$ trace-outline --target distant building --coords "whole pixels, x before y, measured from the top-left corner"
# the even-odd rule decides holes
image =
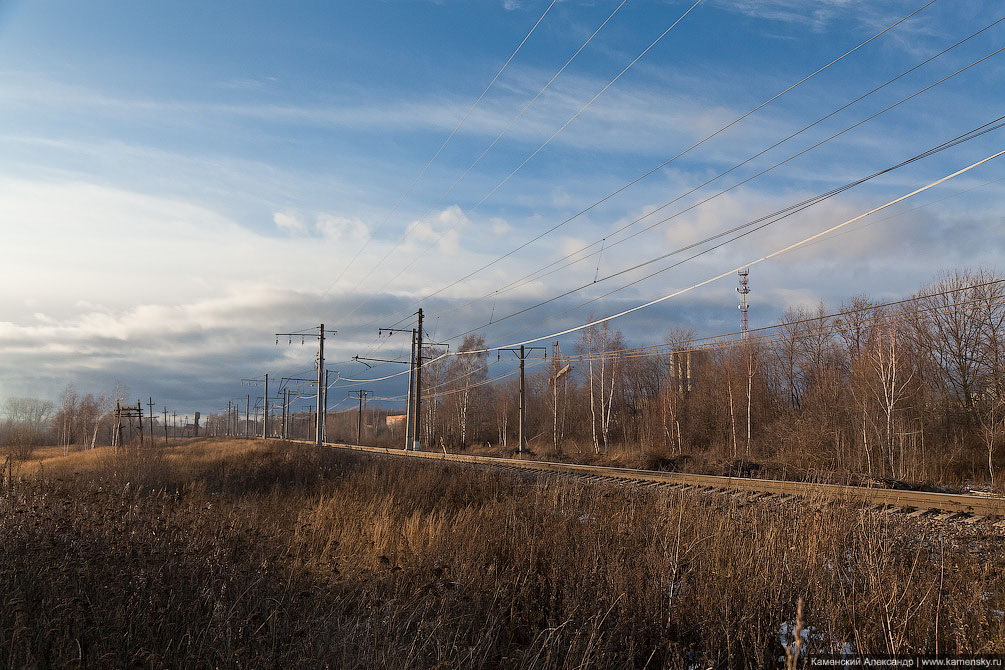
[[[399,425],[403,425],[408,417],[405,413],[401,415],[388,415],[386,418],[386,425],[389,427],[393,427]]]

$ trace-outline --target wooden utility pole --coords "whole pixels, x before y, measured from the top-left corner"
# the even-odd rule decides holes
[[[246,408],[245,431],[245,435],[246,439],[250,439],[250,393],[246,397]]]
[[[264,376],[263,412],[263,440],[268,438],[268,417],[269,419],[268,410],[268,372]]]
[[[164,420],[164,429],[165,445],[169,444],[168,443],[168,421],[167,419],[168,413],[165,405],[163,412]]]
[[[535,350],[540,350],[545,352],[544,358],[547,358],[547,347],[526,347],[522,344],[519,348],[503,349],[499,351],[508,351],[519,355],[519,369],[520,373],[519,390],[519,453],[523,454],[526,450],[526,429],[525,425],[526,409],[525,382],[525,366],[526,354]]]
[[[173,435],[177,438],[178,434],[177,427],[177,412],[175,411],[172,416],[172,431]]]
[[[151,446],[155,445],[154,444],[154,436],[153,407],[152,396],[148,398],[148,404],[149,412],[148,416],[150,424],[150,438]]]
[[[404,450],[412,450],[414,446],[413,426],[414,410],[413,402],[414,398],[414,387],[416,347],[416,329],[412,329],[411,334],[411,350],[409,364],[408,386],[406,408],[405,443]]]
[[[422,391],[421,383],[422,371],[422,351],[423,329],[423,310],[420,308],[417,313],[418,318],[417,325],[415,366],[415,404],[413,412],[414,427],[413,430],[413,450],[421,450],[421,425]]]
[[[116,399],[115,416],[115,423],[113,429],[113,433],[112,440],[113,446],[117,447],[121,445],[122,428],[121,423],[121,408],[120,401]]]
[[[357,444],[362,445],[362,418],[365,407],[365,399],[367,395],[371,393],[371,391],[361,390],[355,393],[359,400],[359,406],[357,422]],[[351,397],[354,395],[351,391],[346,397]]]
[[[144,440],[142,418],[142,406],[141,401],[137,400],[137,407],[138,423],[140,438],[140,443],[141,449],[144,445]]]

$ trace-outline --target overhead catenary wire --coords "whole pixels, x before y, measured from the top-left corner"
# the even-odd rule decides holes
[[[798,248],[914,196],[968,172],[1005,154],[1005,150],[995,153],[868,211],[761,257],[679,290],[614,314],[569,328],[519,342],[464,351],[446,352],[429,361],[423,363],[423,368],[448,356],[475,355],[534,343],[562,336],[613,320],[669,300],[733,274],[738,271],[764,262]],[[409,373],[403,372],[372,380],[352,380],[357,382],[380,381]]]
[[[589,205],[571,216],[514,248],[510,251],[483,265],[463,277],[440,288],[409,305],[409,309],[436,295],[481,272],[573,221],[628,189],[737,124],[816,76],[873,41],[916,15],[938,0],[930,0],[902,18],[883,29],[777,93],[771,96],[750,110],[641,175]],[[361,306],[364,302],[357,306],[354,310]],[[385,287],[391,282],[386,282]]]
[[[716,350],[768,344],[789,339],[803,339],[820,335],[846,332],[859,328],[863,324],[849,323],[840,324],[833,321],[843,316],[865,312],[881,312],[893,306],[915,303],[928,298],[949,293],[969,291],[983,285],[974,285],[948,292],[917,297],[835,313],[812,316],[747,331],[751,334],[758,330],[760,335],[750,335],[746,338],[742,337],[743,333],[739,331],[726,335],[720,335],[689,339],[679,342],[667,342],[639,347],[629,347],[601,352],[566,355],[564,359],[576,361],[601,360],[623,357],[627,358],[675,353]],[[1005,303],[1005,296],[989,301],[985,296],[943,305],[936,305],[918,309],[909,313],[891,313],[868,323],[867,327],[878,327],[887,326],[915,318],[929,318],[972,306],[999,306]],[[768,331],[814,323],[823,323],[819,328],[780,334]],[[989,284],[998,284],[1005,280],[997,280]]]
[[[1005,117],[1002,116],[887,168],[839,187],[793,204],[771,213],[706,237],[702,239],[587,283],[493,320],[488,323],[447,338],[449,341],[530,311],[577,292],[688,250],[692,249],[739,231],[746,231],[719,244],[707,248],[680,261],[555,315],[531,325],[538,325],[597,301],[710,252],[796,214],[865,182],[940,152],[1004,127],[1005,123],[1000,123]],[[512,335],[520,330],[507,333]]]
[[[382,222],[360,247],[349,263],[344,266],[329,288],[337,283],[355,262],[372,239],[386,224],[439,156],[485,97],[489,91],[546,17],[558,0],[551,0],[545,10],[527,33],[479,96],[468,109],[462,118],[415,177],[406,190],[397,200]]]
[[[943,177],[859,215],[761,257],[739,265],[727,271],[655,299],[605,317],[546,335],[503,345],[487,347],[483,349],[453,352],[453,355],[469,355],[530,344],[579,331],[605,322],[614,320],[672,299],[730,275],[738,271],[770,260],[849,225],[972,170],[1005,154],[1004,149]]]
[[[532,282],[601,254],[603,250],[586,255],[564,264],[561,264],[598,245],[605,245],[608,237],[616,235],[712,183],[819,124],[907,75],[1005,20],[1003,17],[984,27],[902,73],[852,100],[751,156],[656,208],[612,231],[606,233],[602,238],[568,253],[538,269],[524,275],[499,288],[439,313],[443,315],[465,308],[483,299],[495,298],[502,294],[522,287]],[[768,168],[679,212],[675,216],[685,213],[727,193],[805,154],[909,100],[910,96],[821,141],[802,151],[774,164]],[[455,286],[544,236],[540,235],[516,249],[425,297],[428,298]],[[615,246],[668,221],[675,217],[668,217],[610,245]],[[972,64],[916,93],[914,97],[976,65]],[[993,52],[979,62],[991,57]],[[558,225],[565,225],[570,219]],[[554,271],[548,269],[558,266]]]
[[[629,0],[622,0],[600,25],[580,46],[566,62],[551,78],[523,107],[508,123],[504,128],[486,147],[454,182],[416,221],[422,222],[467,176],[496,145],[550,87],[556,80],[614,17]]]
[[[560,134],[577,118],[585,111],[633,66],[653,48],[696,7],[703,0],[696,0],[691,6],[647,47],[596,94],[582,106],[561,126],[546,140],[474,205],[470,211],[475,211],[492,195]],[[414,227],[402,236],[380,262],[373,267],[357,284],[357,289],[371,275],[375,268],[381,265],[404,241],[410,234]],[[398,272],[385,282],[382,288],[388,286],[409,269],[423,256],[420,254],[407,264],[402,267]],[[456,228],[456,222],[442,232],[435,234],[426,249],[437,243]],[[367,303],[369,299],[364,300],[350,310],[346,316],[351,315],[363,305]]]
[[[563,355],[562,360],[579,363],[592,361],[629,360],[642,357],[665,356],[672,353],[703,352],[725,350],[742,347],[761,347],[783,341],[847,332],[864,326],[870,328],[889,326],[916,318],[925,319],[972,306],[999,306],[1005,303],[1005,295],[993,299],[983,296],[942,304],[919,307],[918,303],[935,298],[976,291],[1005,283],[1005,278],[934,292],[919,294],[906,298],[797,319],[784,321],[768,326],[702,337],[687,337],[678,342],[667,342],[651,345]],[[473,369],[462,375],[424,388],[424,398],[433,399],[470,390],[508,378],[519,373],[518,369],[472,384],[441,392],[436,390],[456,384],[462,379],[495,365],[498,361],[492,361],[481,367]],[[874,314],[868,323],[852,322],[841,322],[840,318],[869,312],[881,314],[881,319]],[[816,328],[786,333],[770,332],[809,324],[822,324]],[[915,309],[907,312],[896,312],[891,309],[915,304]],[[406,395],[375,398],[387,401],[404,400]],[[542,359],[527,366],[531,368],[544,364]]]

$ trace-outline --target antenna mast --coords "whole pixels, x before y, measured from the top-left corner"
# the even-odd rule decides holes
[[[746,269],[738,271],[739,282],[740,286],[735,290],[740,294],[741,300],[739,307],[741,313],[740,328],[742,338],[746,339],[748,328],[748,309],[747,296],[750,292],[748,281],[749,269],[745,268]]]

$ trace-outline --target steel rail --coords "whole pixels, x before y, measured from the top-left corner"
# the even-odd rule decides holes
[[[938,511],[954,514],[968,514],[977,517],[992,517],[1005,516],[1005,498],[807,482],[707,475],[644,470],[619,467],[564,463],[446,453],[426,452],[336,443],[323,443],[326,447],[365,453],[448,462],[495,466],[541,472],[599,477],[624,481],[653,483],[773,496],[797,496],[922,511]]]

